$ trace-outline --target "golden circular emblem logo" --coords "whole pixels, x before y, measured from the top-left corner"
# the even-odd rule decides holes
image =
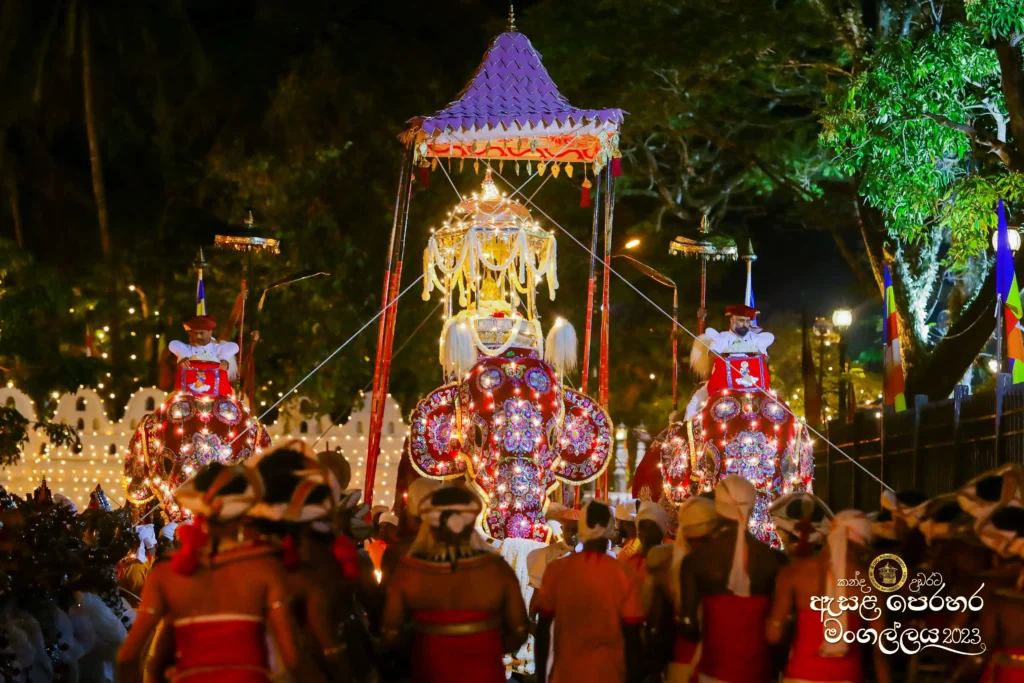
[[[876,557],[870,565],[868,573],[870,582],[877,590],[888,593],[894,592],[902,588],[908,577],[908,570],[903,560],[895,554],[883,554]]]

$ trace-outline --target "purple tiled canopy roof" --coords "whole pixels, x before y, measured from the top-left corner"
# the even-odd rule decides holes
[[[474,75],[455,101],[432,116],[411,118],[412,131],[421,130],[431,136],[443,131],[497,128],[523,128],[552,125],[577,126],[584,122],[591,124],[608,123],[618,126],[624,120],[621,109],[580,109],[572,106],[560,92],[541,61],[541,57],[524,34],[510,31],[497,36]]]

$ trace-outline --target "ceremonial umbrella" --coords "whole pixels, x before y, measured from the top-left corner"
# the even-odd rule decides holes
[[[535,163],[538,175],[549,169],[556,178],[564,167],[567,178],[573,178],[573,163],[583,166],[581,206],[590,206],[588,168],[597,177],[605,169],[605,212],[604,303],[602,311],[600,404],[608,406],[607,364],[609,296],[613,196],[611,176],[620,174],[619,134],[624,112],[619,109],[582,109],[573,106],[559,90],[527,37],[517,31],[511,11],[507,30],[496,37],[470,81],[455,100],[433,115],[414,117],[400,139],[407,148],[400,177],[384,285],[371,408],[371,420],[366,469],[366,501],[371,502],[388,381],[414,168],[421,168],[421,183],[425,186],[431,169],[436,169],[441,159],[463,163],[468,158],[478,170],[481,162],[497,162],[499,175],[505,162],[525,164],[529,175]],[[589,372],[589,352],[594,283],[594,269],[592,256],[583,369],[584,392]],[[595,202],[591,252],[596,252],[599,202]]]
[[[707,266],[708,261],[737,260],[738,256],[738,250],[735,240],[727,235],[714,233],[708,224],[707,215],[702,218],[700,226],[696,231],[676,237],[669,245],[669,252],[673,255],[681,254],[687,257],[696,258],[701,261],[701,283],[700,306],[698,312],[698,334],[703,333],[706,319],[706,288]]]

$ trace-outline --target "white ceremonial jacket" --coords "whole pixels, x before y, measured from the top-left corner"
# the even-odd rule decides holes
[[[710,347],[711,351],[719,354],[742,353],[761,354],[767,356],[767,348],[775,341],[772,333],[754,330],[750,330],[742,338],[730,330],[718,331],[708,327],[703,334],[712,341]]]
[[[186,359],[211,362],[228,361],[228,377],[230,381],[236,381],[238,373],[236,356],[239,351],[238,343],[232,342],[219,342],[215,340],[204,346],[194,346],[187,343],[175,340],[168,344],[168,350],[177,357],[178,361]]]

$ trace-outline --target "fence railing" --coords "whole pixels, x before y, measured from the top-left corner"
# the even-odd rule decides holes
[[[976,475],[1005,462],[1024,463],[1024,385],[1011,385],[1009,375],[999,375],[995,390],[968,395],[966,386],[958,386],[951,399],[929,403],[924,396],[908,397],[908,409],[902,413],[886,412],[880,419],[873,413],[858,412],[851,423],[830,422],[827,436],[831,442],[894,490],[914,489],[931,496],[955,490]],[[879,509],[881,485],[821,439],[815,441],[815,491],[835,511],[850,508],[872,511]]]

